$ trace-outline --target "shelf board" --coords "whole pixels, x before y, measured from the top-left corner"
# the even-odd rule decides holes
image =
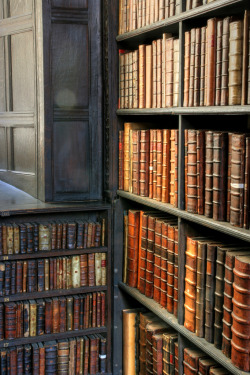
[[[72,331],[68,331],[60,333],[46,334],[39,336],[29,337],[25,337],[9,340],[4,340],[0,341],[0,348],[5,348],[14,346],[30,344],[40,342],[45,342],[55,340],[63,339],[67,339],[71,337],[80,337],[86,335],[101,333],[107,333],[107,328],[105,327],[101,327],[99,328],[91,328],[82,330]]]
[[[245,241],[250,242],[250,230],[241,228],[234,227],[230,223],[224,222],[215,221],[202,215],[192,214],[184,210],[176,208],[169,204],[160,202],[146,197],[142,197],[125,191],[118,190],[117,193],[120,197],[125,198],[138,203],[151,207],[156,209],[176,216],[189,221],[205,226],[209,228],[240,239]]]
[[[186,11],[174,16],[168,18],[143,27],[117,36],[116,38],[117,42],[129,43],[129,45],[135,46],[143,43],[149,39],[160,37],[163,32],[178,32],[178,28],[179,22],[196,18],[197,17],[212,17],[226,14],[228,15],[232,12],[238,11],[245,8],[246,0],[218,0],[208,4],[202,5],[196,8]]]
[[[242,106],[238,105],[236,106],[215,106],[193,107],[182,107],[160,108],[154,108],[132,109],[117,109],[117,115],[126,116],[150,115],[250,115],[250,105],[246,105]]]
[[[93,286],[91,287],[88,286],[84,287],[68,289],[61,289],[51,290],[39,292],[38,291],[29,293],[22,293],[6,296],[0,297],[0,303],[13,302],[22,300],[37,299],[42,298],[57,297],[61,297],[70,295],[74,295],[81,294],[105,291],[107,290],[107,286]]]
[[[24,260],[31,259],[42,258],[46,258],[62,256],[69,256],[87,254],[92,253],[96,253],[107,252],[107,247],[100,247],[96,248],[92,247],[94,248],[79,249],[75,249],[69,250],[70,249],[62,250],[40,251],[32,253],[19,254],[7,255],[1,255],[0,257],[0,261]]]
[[[222,354],[221,350],[216,349],[214,345],[209,343],[203,338],[199,338],[193,333],[188,330],[183,326],[179,324],[175,316],[169,313],[163,308],[155,301],[146,297],[142,294],[136,289],[130,287],[125,284],[120,282],[119,285],[120,288],[138,301],[143,305],[153,312],[182,335],[214,359],[219,363],[225,368],[230,371],[231,374],[240,375],[246,375],[246,372],[237,369],[231,362],[231,360],[226,357]]]

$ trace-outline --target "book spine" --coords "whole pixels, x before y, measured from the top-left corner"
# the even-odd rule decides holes
[[[222,20],[218,20],[217,25],[217,29],[216,38],[217,36],[216,43],[216,64],[215,83],[215,105],[220,105],[221,103],[221,89],[222,69],[222,44],[223,26],[223,22]]]
[[[205,338],[208,342],[212,343],[214,339],[213,335],[214,331],[214,326],[213,328],[214,320],[214,303],[215,281],[215,265],[217,250],[217,245],[207,243],[207,253],[206,276],[206,281],[205,304]]]
[[[216,273],[215,280],[216,278],[215,287],[215,311],[214,334],[214,344],[216,348],[221,349],[222,341],[222,329],[223,331],[222,322],[223,314],[224,286],[225,264],[225,257],[226,253],[223,248],[218,247],[217,250],[216,269]]]
[[[139,291],[143,294],[145,294],[146,271],[146,267],[147,247],[147,233],[148,219],[148,215],[144,214],[142,214],[141,223],[141,247],[140,266],[140,272]]]
[[[145,107],[147,108],[151,108],[152,106],[152,45],[147,45],[146,48],[146,92]]]
[[[196,28],[195,31],[195,42],[194,71],[194,100],[193,105],[195,106],[199,106],[200,104],[200,80],[201,60],[201,28]]]
[[[189,93],[188,98],[189,96],[188,105],[189,107],[193,107],[194,105],[194,86],[195,66],[195,57],[196,37],[196,30],[197,29],[193,28],[190,33],[190,63],[189,82]]]
[[[140,130],[132,130],[132,192],[133,194],[140,195],[140,189],[139,191],[140,186],[139,183],[140,163]]]
[[[230,17],[223,18],[222,42],[222,67],[221,88],[221,105],[228,105],[228,77],[229,57],[229,27]]]
[[[207,21],[207,44],[208,42],[207,49],[207,84],[206,105],[209,106],[213,106],[215,103],[215,90],[216,58],[216,36],[217,20],[216,18],[212,18]]]
[[[127,281],[128,285],[132,287],[137,287],[138,271],[138,255],[139,245],[138,241],[139,233],[140,220],[140,216],[138,211],[133,211],[129,210],[128,217],[128,246],[127,269]]]
[[[204,102],[205,84],[205,74],[206,56],[206,28],[205,26],[201,28],[201,56],[200,65],[201,63],[200,70],[200,99],[199,97],[200,106],[204,106]]]
[[[230,22],[229,27],[229,70],[228,85],[229,89],[228,98],[228,105],[234,105],[241,104],[242,80],[242,58],[243,48],[242,44],[243,38],[243,21],[239,20]]]
[[[153,282],[154,262],[154,250],[155,230],[155,217],[154,217],[150,215],[148,217],[148,230],[147,247],[147,251],[146,272],[146,280],[145,293],[146,297],[153,298]]]
[[[156,130],[157,143],[156,148],[156,158],[157,162],[156,173],[156,200],[161,201],[162,201],[162,173],[163,149],[163,131],[161,130]]]
[[[195,332],[198,337],[204,337],[204,325],[205,313],[204,315],[205,309],[205,292],[206,270],[206,255],[207,247],[206,243],[198,241],[197,262],[197,274],[196,297],[196,325],[195,323],[196,328]]]
[[[173,313],[174,309],[174,300],[173,302],[174,296],[174,270],[175,250],[175,226],[169,224],[168,227],[168,241],[167,262],[167,311],[171,313]]]
[[[185,34],[185,44],[184,51],[185,49],[184,58],[184,95],[183,106],[186,107],[188,106],[189,102],[189,95],[190,67],[190,49],[191,39],[191,35],[190,31],[186,31]]]
[[[172,38],[167,38],[166,43],[166,107],[172,107],[173,105],[173,84],[174,78],[173,74],[174,70],[174,39]]]
[[[144,45],[139,45],[139,108],[145,108],[146,80],[146,46]]]
[[[163,129],[162,134],[162,202],[165,203],[169,203],[170,185],[170,130],[168,129]]]
[[[175,39],[174,42],[173,49],[174,47],[173,58],[173,82],[173,106],[177,107],[178,105],[179,107],[179,62],[180,58],[179,45],[179,39]]]
[[[168,249],[168,225],[167,223],[163,221],[162,224],[162,235],[161,256],[161,292],[160,303],[163,308],[167,308],[167,267],[168,267],[167,263],[168,253],[167,255]]]
[[[210,217],[210,219],[213,215],[213,133],[212,131],[208,131],[206,132],[205,133],[205,142],[206,146],[205,153],[205,210],[204,212],[206,217]]]
[[[150,135],[150,131],[148,130],[141,130],[140,135],[140,180],[139,178],[140,187],[139,185],[140,196],[148,197],[149,193],[149,149]]]
[[[187,133],[187,211],[193,213],[197,213],[198,211],[197,187],[197,131],[195,130],[188,130]]]
[[[250,167],[250,138],[248,137],[246,137],[246,143],[245,162],[245,177],[244,196],[244,210],[243,227],[246,229],[250,228],[249,227],[249,217],[250,189],[250,171],[249,173]]]
[[[156,302],[160,303],[161,289],[161,235],[162,223],[160,219],[156,219],[155,224],[155,231],[154,250],[155,248],[154,257],[154,274],[153,278],[154,278],[153,298]]]

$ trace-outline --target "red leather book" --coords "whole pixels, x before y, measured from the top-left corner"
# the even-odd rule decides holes
[[[140,135],[140,175],[139,173],[140,195],[143,196],[148,197],[149,193],[149,156],[150,136],[150,130],[141,130]]]
[[[162,134],[162,190],[161,199],[163,203],[169,203],[170,195],[170,143],[170,130],[168,129],[163,129]]]
[[[5,312],[4,310],[5,318],[5,339],[7,339],[7,340],[16,338],[17,327],[16,316],[17,308],[17,304],[12,302],[10,303],[5,304]]]
[[[59,323],[60,325],[59,312],[59,302],[58,298],[53,298],[52,301],[52,332],[54,333],[58,333],[60,328]]]
[[[38,343],[39,351],[39,375],[45,375],[45,349],[43,344],[42,343]]]
[[[199,365],[199,361],[202,357],[203,358],[207,356],[201,351],[195,349],[189,348],[184,348],[184,362],[183,360],[184,369],[185,373],[191,374],[190,370],[198,371]]]
[[[83,286],[87,286],[88,284],[88,258],[87,254],[83,254],[81,255],[80,256],[80,281],[81,287]]]
[[[133,287],[137,287],[138,277],[138,265],[139,241],[140,219],[140,211],[129,210],[128,215],[128,239],[127,274],[127,282],[129,286]]]
[[[66,309],[66,298],[64,297],[60,297],[59,300],[59,331],[61,332],[65,332],[66,330],[66,322],[67,318]]]
[[[176,226],[174,235],[175,237],[174,256],[174,299],[173,301],[174,305],[173,312],[176,317],[177,317],[178,313],[178,226]]]
[[[213,359],[209,358],[200,358],[199,361],[199,374],[202,375],[206,375],[210,373],[210,368],[213,367],[213,368],[219,366]]]
[[[93,293],[92,306],[92,312],[93,310],[92,317],[92,327],[96,327],[97,325],[97,293]]]
[[[124,170],[124,131],[119,131],[119,183],[118,185],[120,190],[123,190],[124,188],[124,174],[123,176]]]
[[[48,298],[46,298],[45,301],[45,334],[49,334],[53,332],[52,324],[53,320],[53,312],[52,299]]]
[[[178,130],[173,129],[171,130],[170,141],[170,204],[171,204],[175,207],[179,206],[178,205]]]

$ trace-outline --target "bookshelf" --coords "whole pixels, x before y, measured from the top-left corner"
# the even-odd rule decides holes
[[[221,106],[183,107],[184,77],[184,35],[187,30],[206,25],[206,20],[213,17],[240,16],[243,20],[244,10],[249,8],[249,2],[242,0],[217,0],[190,10],[185,11],[185,0],[180,3],[180,13],[168,18],[134,30],[117,35],[114,30],[118,30],[118,14],[119,10],[117,5],[109,19],[109,23],[107,27],[109,31],[109,43],[108,50],[113,55],[112,68],[118,73],[113,79],[112,89],[119,86],[119,60],[118,50],[134,51],[141,44],[151,44],[153,40],[162,38],[163,33],[172,33],[179,38],[180,43],[179,86],[179,103],[177,107],[159,108],[150,108],[116,109],[119,98],[118,91],[112,91],[112,99],[109,95],[110,120],[112,131],[109,129],[110,134],[118,146],[118,133],[126,122],[149,122],[152,129],[179,129],[179,137],[178,152],[179,156],[178,173],[178,206],[174,207],[168,203],[164,203],[126,191],[118,190],[114,193],[115,198],[114,209],[114,332],[113,340],[114,346],[114,373],[122,372],[122,341],[118,338],[122,333],[121,310],[127,308],[146,307],[179,332],[179,373],[183,374],[183,349],[188,343],[192,343],[218,362],[232,374],[242,374],[246,373],[233,365],[231,361],[219,350],[215,346],[204,339],[198,337],[184,327],[184,288],[186,237],[198,234],[206,235],[213,234],[217,239],[222,235],[233,241],[242,240],[247,246],[250,241],[249,229],[238,228],[233,226],[228,222],[216,221],[201,215],[189,213],[185,209],[184,168],[184,129],[201,129],[249,132],[250,105]],[[148,211],[155,210],[159,213],[167,213],[178,219],[179,237],[178,319],[170,314],[152,299],[146,297],[135,288],[130,287],[122,282],[123,266],[121,260],[123,256],[123,248],[121,241],[124,231],[123,214],[130,209]],[[116,152],[116,166],[113,170],[112,178],[118,188],[118,147]]]

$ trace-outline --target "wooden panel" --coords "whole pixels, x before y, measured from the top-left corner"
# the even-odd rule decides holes
[[[32,13],[32,0],[9,0],[10,17],[19,16],[27,14]]]
[[[56,7],[71,8],[80,8],[84,9],[87,8],[88,4],[88,0],[52,0],[52,7]]]
[[[33,40],[33,31],[28,31],[30,32],[26,32],[11,36],[11,43],[12,65],[12,80],[13,102],[13,111],[29,111],[34,110],[35,92],[35,75],[34,71],[35,67],[34,51]]]
[[[0,38],[0,111],[6,111],[6,95],[5,84],[6,86],[5,79],[5,59],[4,42],[4,38]]]
[[[85,193],[88,198],[89,190],[90,162],[90,151],[89,132],[88,121],[82,122],[60,122],[54,123],[54,135],[53,140],[54,160],[54,189],[55,193]]]
[[[52,24],[52,76],[54,99],[53,97],[55,107],[69,107],[73,108],[78,107],[86,108],[88,106],[89,86],[89,64],[88,41],[88,29],[87,25],[61,24]]]
[[[6,170],[7,168],[7,148],[6,131],[5,127],[0,127],[0,169],[2,170]]]
[[[13,155],[13,170],[16,171],[22,172],[35,173],[36,168],[35,141],[35,132],[34,128],[26,128],[16,127],[18,128],[13,128],[12,133]]]

